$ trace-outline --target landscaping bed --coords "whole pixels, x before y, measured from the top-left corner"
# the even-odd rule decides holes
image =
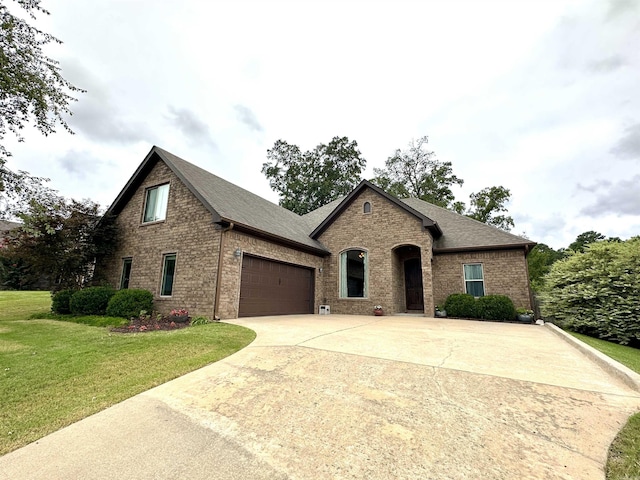
[[[184,328],[190,326],[190,319],[181,319],[177,321],[171,317],[160,317],[154,318],[141,316],[141,317],[131,319],[128,325],[117,327],[113,327],[109,330],[112,332],[125,333],[139,333],[162,330],[174,330]]]

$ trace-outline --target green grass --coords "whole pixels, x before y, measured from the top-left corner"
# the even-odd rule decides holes
[[[177,330],[130,334],[111,333],[108,328],[86,325],[82,323],[97,323],[101,317],[53,316],[47,313],[50,303],[49,292],[0,292],[0,397],[2,404],[0,411],[0,455],[25,445],[63,427],[143,391],[230,355],[250,343],[255,337],[255,332],[242,327],[221,323],[215,323]],[[38,316],[56,318],[33,318],[34,312]]]
[[[631,416],[626,424],[618,434],[610,446],[606,469],[606,479],[611,480],[623,480],[640,479],[640,413]],[[573,336],[640,374],[640,350],[575,333],[569,332]]]

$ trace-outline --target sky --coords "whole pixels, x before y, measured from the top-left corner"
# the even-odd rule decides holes
[[[90,198],[105,207],[110,205],[154,144],[219,176],[276,203],[278,198],[261,171],[267,152],[279,138],[306,151],[339,135],[356,141],[368,165],[363,177],[369,179],[397,149],[406,149],[410,141],[426,135],[438,160],[449,161],[465,185],[453,187],[456,199],[468,203],[470,193],[498,184],[512,191],[508,211],[516,223],[511,232],[555,248],[567,247],[580,233],[590,230],[624,239],[640,234],[640,0],[550,0],[294,1],[90,0],[41,0],[49,16],[39,14],[34,25],[64,41],[62,45],[47,45],[46,53],[60,61],[64,77],[88,92],[79,94],[68,122],[75,134],[59,131],[46,137],[27,127],[21,144],[8,134],[4,142],[13,154],[7,167],[50,178],[49,186],[68,198]]]

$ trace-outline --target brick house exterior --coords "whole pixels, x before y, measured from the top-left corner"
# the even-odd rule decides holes
[[[320,305],[328,305],[332,313],[371,314],[375,305],[381,305],[386,314],[414,311],[432,317],[436,305],[443,302],[449,294],[465,292],[471,282],[486,294],[505,294],[512,298],[516,306],[531,307],[526,255],[535,243],[417,199],[398,200],[365,180],[348,195],[303,216],[299,216],[226,181],[157,147],[153,148],[106,213],[115,215],[119,233],[119,244],[115,254],[98,262],[96,275],[117,288],[144,288],[154,293],[155,308],[163,314],[174,308],[187,308],[192,315],[225,318],[252,315],[299,313],[318,313]]]

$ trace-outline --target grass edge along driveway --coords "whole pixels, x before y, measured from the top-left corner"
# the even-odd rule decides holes
[[[605,471],[607,480],[626,480],[640,478],[640,413],[636,413],[629,418],[626,424],[617,435],[610,447]],[[580,340],[640,374],[640,350],[626,346],[619,345],[608,341],[593,338],[585,335],[569,332]]]
[[[153,387],[231,355],[253,341],[256,332],[243,327],[222,323],[215,323],[176,330],[129,334],[111,333],[108,328],[56,320],[29,318],[35,313],[44,313],[50,310],[50,294],[46,292],[22,292],[0,291],[0,397],[2,401],[0,412],[0,455],[10,452],[57,430]]]

